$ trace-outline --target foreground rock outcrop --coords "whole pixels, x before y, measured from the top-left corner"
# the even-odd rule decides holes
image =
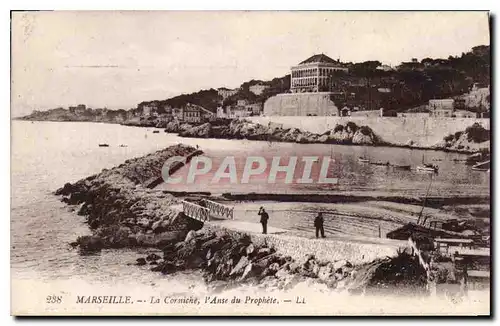
[[[216,290],[221,290],[244,283],[248,283],[271,289],[289,290],[300,282],[312,279],[317,283],[325,284],[328,288],[343,291],[358,293],[392,287],[391,291],[401,283],[422,293],[426,293],[426,285],[425,272],[419,265],[415,258],[403,252],[396,257],[380,259],[364,265],[355,266],[346,260],[328,261],[319,260],[313,255],[305,255],[302,260],[298,261],[289,256],[283,256],[272,247],[254,242],[249,235],[235,231],[202,229],[198,231],[190,231],[183,241],[172,241],[163,247],[163,257],[156,255],[137,259],[137,265],[144,265],[148,262],[152,266],[151,270],[167,274],[194,269],[202,269],[204,280]]]
[[[489,152],[491,135],[490,130],[486,129],[479,124],[475,123],[468,127],[463,131],[459,131],[454,134],[451,134],[445,137],[441,143],[436,146],[439,148],[445,148],[449,150],[466,151],[471,152],[477,152],[479,151],[484,153]]]
[[[182,145],[176,145],[140,158],[128,160],[119,166],[81,180],[73,184],[68,183],[56,191],[56,195],[62,195],[62,201],[72,205],[79,205],[78,214],[87,216],[87,222],[94,235],[81,237],[72,245],[79,246],[82,251],[92,251],[104,248],[114,248],[138,246],[150,246],[157,247],[175,239],[183,239],[189,230],[201,228],[201,224],[184,216],[181,210],[174,208],[179,200],[171,195],[149,189],[146,186],[161,176],[161,170],[166,159],[173,156],[184,156],[189,158],[199,153],[195,148]],[[172,168],[178,169],[179,165]]]

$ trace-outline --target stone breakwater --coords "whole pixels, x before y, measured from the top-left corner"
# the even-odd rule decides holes
[[[233,120],[227,124],[221,124],[207,123],[197,126],[189,128],[185,125],[177,125],[173,124],[167,127],[164,131],[171,132],[179,132],[179,136],[185,137],[206,138],[239,139],[258,140],[284,142],[309,143],[371,145],[386,145],[368,126],[359,126],[354,123],[350,122],[344,125],[338,124],[332,129],[319,134],[294,128],[278,128],[244,120]]]
[[[87,222],[94,235],[79,237],[73,246],[79,246],[82,251],[90,251],[105,248],[117,248],[138,246],[157,247],[173,239],[183,239],[189,230],[202,228],[200,224],[193,220],[184,217],[181,211],[174,206],[180,202],[174,196],[149,189],[146,186],[159,177],[166,158],[177,156],[184,156],[189,160],[192,156],[202,153],[191,146],[176,145],[139,158],[128,160],[116,167],[78,181],[74,184],[68,183],[54,193],[62,196],[62,201],[72,205],[79,205],[78,214],[87,216]],[[171,168],[170,174],[183,165],[179,164]]]

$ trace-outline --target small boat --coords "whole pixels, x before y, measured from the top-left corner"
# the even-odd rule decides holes
[[[159,131],[158,130],[154,130],[153,133],[159,133]]]
[[[411,170],[411,165],[393,165],[391,166],[397,169],[407,170]]]
[[[472,170],[479,171],[489,171],[490,169],[490,160],[489,160],[475,164],[472,168]]]
[[[127,145],[122,144],[120,145],[118,146],[120,147],[127,147]]]
[[[386,166],[390,166],[390,163],[388,162],[369,162],[369,164],[373,165]]]
[[[368,158],[364,157],[359,157],[358,160],[359,162],[364,163],[369,163],[370,161]]]
[[[430,164],[425,164],[422,166],[418,166],[417,165],[416,170],[422,172],[426,172],[437,173],[438,171],[438,167],[434,165]]]
[[[99,144],[99,147],[109,147],[109,144],[101,143],[103,144]]]

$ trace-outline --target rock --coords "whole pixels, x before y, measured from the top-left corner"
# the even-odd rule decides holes
[[[138,225],[144,228],[148,228],[150,223],[149,219],[145,218],[143,218],[139,219],[136,223]]]
[[[153,232],[157,233],[157,231],[160,227],[161,228],[163,220],[159,220],[155,222],[151,225],[151,230],[152,228]]]
[[[142,258],[138,258],[136,261],[136,265],[141,266],[148,264],[146,263],[146,259]]]
[[[239,279],[240,281],[244,280],[251,275],[252,270],[253,266],[252,262],[251,264],[250,262],[245,268],[243,272],[243,273]]]
[[[286,267],[282,267],[284,268],[279,269],[275,274],[276,277],[282,279],[286,278],[289,274]]]
[[[156,261],[162,258],[158,255],[154,253],[149,254],[146,258],[146,261]]]
[[[338,283],[337,282],[335,278],[329,278],[331,279],[327,279],[325,282],[328,288],[333,289],[337,288]]]
[[[58,189],[55,193],[55,195],[61,195],[68,196],[74,189],[73,185],[70,183],[65,183],[63,187]]]
[[[230,276],[237,274],[242,274],[244,270],[249,263],[249,261],[247,257],[246,256],[242,256],[239,261],[230,272]]]
[[[335,262],[334,261],[332,268],[333,266],[333,270],[335,270],[335,271],[345,266],[350,267],[352,267],[352,263],[351,265],[347,260],[340,260]]]
[[[196,232],[194,230],[190,230],[187,234],[184,240],[184,242],[188,243],[192,241],[196,240]]]
[[[272,254],[272,250],[269,248],[265,247],[257,250],[257,254],[255,256],[256,259],[260,259],[267,256]]]
[[[281,280],[279,288],[285,290],[290,290],[300,282],[301,278],[298,274],[288,274],[285,278]]]
[[[297,273],[299,271],[300,267],[299,263],[295,262],[293,262],[289,264],[289,267],[288,267],[291,273]]]
[[[166,231],[168,232],[164,232],[157,234],[155,234],[153,238],[154,240],[153,246],[157,247],[163,247],[171,243],[172,242],[180,241],[185,238],[186,232],[184,231]]]
[[[104,244],[103,239],[97,236],[82,236],[78,238],[76,242],[79,244],[80,250],[85,251],[91,252],[92,251],[101,251],[104,246]]]
[[[247,255],[251,255],[255,250],[255,248],[253,244],[251,244],[247,246],[246,249],[246,253]]]
[[[322,281],[327,282],[328,280],[332,278],[335,279],[333,272],[333,268],[331,264],[328,264],[328,265],[320,267],[318,273],[317,272],[318,278]]]

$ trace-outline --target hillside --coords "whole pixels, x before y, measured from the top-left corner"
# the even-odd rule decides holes
[[[450,56],[446,59],[425,58],[420,61],[414,59],[410,62],[404,62],[395,69],[381,70],[381,62],[372,60],[359,63],[345,63],[350,72],[338,72],[330,76],[330,91],[334,93],[334,101],[338,107],[348,106],[374,110],[383,107],[389,114],[408,110],[428,103],[429,99],[449,98],[468,93],[474,84],[484,87],[490,85],[490,69],[491,65],[490,46],[480,45],[459,56]],[[137,117],[143,116],[145,106],[153,107],[158,115],[164,114],[168,109],[185,107],[189,103],[199,105],[214,113],[223,99],[214,88],[187,94],[179,95],[168,99],[144,101],[138,104],[136,108],[128,110],[87,109],[79,112],[58,108],[43,112],[35,111],[30,115],[20,118],[26,120],[75,121],[90,121],[147,125],[154,124]],[[246,100],[250,103],[263,103],[270,97],[280,93],[290,92],[290,74],[267,81],[253,80],[242,83],[236,94],[224,99],[222,106],[234,105],[238,100]],[[248,89],[255,84],[270,86],[259,95],[253,93]],[[472,108],[477,111],[486,108]]]

